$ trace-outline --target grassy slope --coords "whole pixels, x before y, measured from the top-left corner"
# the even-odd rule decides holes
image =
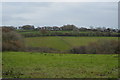
[[[36,37],[26,38],[26,43],[28,46],[39,47],[48,47],[55,48],[61,50],[66,50],[71,48],[75,46],[87,45],[88,43],[96,41],[102,39],[117,39],[117,37],[61,37],[57,36],[55,37]]]
[[[37,47],[47,47],[56,48],[61,50],[65,50],[69,48],[69,45],[65,44],[64,41],[57,37],[34,37],[30,38],[26,38],[26,44],[30,46]],[[64,47],[63,48],[63,46],[64,46]]]
[[[42,53],[44,54],[39,53],[15,52],[4,52],[3,55],[3,74],[4,72],[3,78],[39,78],[117,78],[118,72],[117,73],[118,67],[117,69],[118,63],[118,55],[115,54],[111,55],[103,55],[85,54],[48,54]]]

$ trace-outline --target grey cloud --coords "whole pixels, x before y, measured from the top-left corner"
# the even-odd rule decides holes
[[[58,25],[70,24],[74,24],[80,26],[92,26],[90,25],[97,26],[114,27],[118,28],[117,27],[117,6],[118,8],[117,3],[107,2],[101,2],[103,3],[95,2],[84,2],[86,3],[80,2],[81,3],[72,2],[64,3],[60,2],[54,3],[56,2],[41,2],[37,3],[32,2],[26,3],[28,2],[20,3],[14,3],[9,2],[11,3],[4,3],[3,6],[3,22],[6,26],[7,24],[11,25],[15,25],[16,26],[24,24],[33,24],[37,26],[49,25],[51,26],[56,25],[60,26]],[[15,23],[16,22],[18,23]]]

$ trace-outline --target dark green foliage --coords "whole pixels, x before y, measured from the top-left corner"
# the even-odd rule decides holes
[[[64,25],[60,28],[63,30],[65,30],[69,31],[70,29],[70,31],[75,30],[78,28],[74,25],[67,24],[69,25]]]
[[[35,29],[33,25],[25,25],[21,27],[18,27],[25,30],[31,30]]]

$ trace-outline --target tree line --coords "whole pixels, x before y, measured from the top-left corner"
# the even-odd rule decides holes
[[[21,30],[42,30],[55,31],[93,31],[106,32],[120,32],[120,29],[107,28],[103,27],[96,27],[90,26],[89,28],[83,27],[77,27],[76,25],[70,24],[66,24],[68,25],[59,26],[61,27],[55,26],[46,26],[36,27],[36,29],[34,25],[25,25],[17,27],[11,26],[1,26],[4,27],[9,27],[23,31]]]
[[[2,26],[4,27],[8,27],[15,30],[16,30],[21,33],[24,33],[22,34],[24,37],[33,37],[48,36],[99,36],[114,37],[119,37],[120,35],[119,36],[120,31],[119,29],[105,28],[106,27],[93,28],[92,26],[89,28],[81,27],[79,28],[74,25],[66,24],[68,25],[64,25],[60,27],[55,26],[51,27],[48,26],[40,27],[35,28],[33,25],[25,25],[18,28],[11,26],[10,27],[8,26]],[[25,33],[23,32],[28,32],[30,33]],[[33,33],[35,32],[37,31],[37,33]]]

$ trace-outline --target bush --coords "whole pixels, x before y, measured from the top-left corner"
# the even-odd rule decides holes
[[[87,46],[87,53],[100,54],[112,54],[119,53],[119,51],[118,46],[119,48],[118,44],[118,40],[98,40],[97,42],[91,43]]]
[[[71,49],[71,52],[77,54],[116,54],[114,53],[119,54],[120,52],[120,48],[118,43],[120,42],[117,40],[98,40],[97,42],[93,42],[87,45],[88,46],[83,46],[75,47]]]
[[[2,28],[0,26],[0,53],[2,50]]]
[[[16,32],[15,31],[15,30],[9,27],[2,27],[2,51],[18,51],[24,49],[24,45],[23,40],[21,35]]]
[[[71,51],[72,53],[79,54],[86,54],[86,47],[85,46],[82,46],[78,47],[74,47]]]

